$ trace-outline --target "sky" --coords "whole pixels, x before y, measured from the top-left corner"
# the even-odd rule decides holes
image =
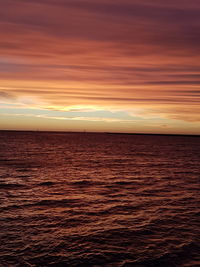
[[[200,0],[192,0],[70,0],[0,0],[0,129],[25,130],[86,131],[149,133],[195,134],[200,134]]]

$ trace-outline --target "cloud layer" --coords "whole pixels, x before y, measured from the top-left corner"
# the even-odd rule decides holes
[[[187,122],[189,128],[191,122],[200,122],[200,20],[200,2],[196,0],[187,1],[183,0],[156,1],[141,0],[17,0],[0,0],[1,9],[0,16],[0,102],[6,104],[16,104],[27,109],[32,108],[50,110],[66,110],[77,109],[106,110],[112,112],[123,110],[129,114],[136,114],[141,117],[146,118],[156,117]]]

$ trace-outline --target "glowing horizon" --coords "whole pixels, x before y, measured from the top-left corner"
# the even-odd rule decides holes
[[[33,0],[28,1],[0,0],[1,7],[0,18],[0,129],[26,130],[91,131],[192,134],[200,134],[200,41],[199,37],[200,27],[200,1],[171,0],[167,1],[129,0]]]

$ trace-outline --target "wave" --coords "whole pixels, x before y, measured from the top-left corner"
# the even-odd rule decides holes
[[[141,267],[197,267],[199,248],[198,242],[199,238],[199,170],[200,145],[194,139],[185,137],[167,137],[93,134],[20,133],[16,134],[11,132],[4,135],[0,148],[3,152],[0,158],[0,218],[1,226],[0,265],[5,266],[45,266],[120,267],[132,266]]]
[[[0,183],[0,189],[20,189],[26,187],[26,185],[17,183]]]

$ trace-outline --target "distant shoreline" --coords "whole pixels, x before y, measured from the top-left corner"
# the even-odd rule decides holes
[[[174,134],[156,133],[135,133],[117,132],[93,132],[87,131],[89,132],[81,131],[58,131],[36,130],[38,131],[30,130],[12,130],[2,129],[1,131],[0,129],[0,133],[3,132],[17,132],[38,133],[52,133],[69,134],[73,134],[71,133],[80,134],[99,134],[116,135],[134,135],[159,136],[175,136],[192,137],[200,137],[200,134]]]

